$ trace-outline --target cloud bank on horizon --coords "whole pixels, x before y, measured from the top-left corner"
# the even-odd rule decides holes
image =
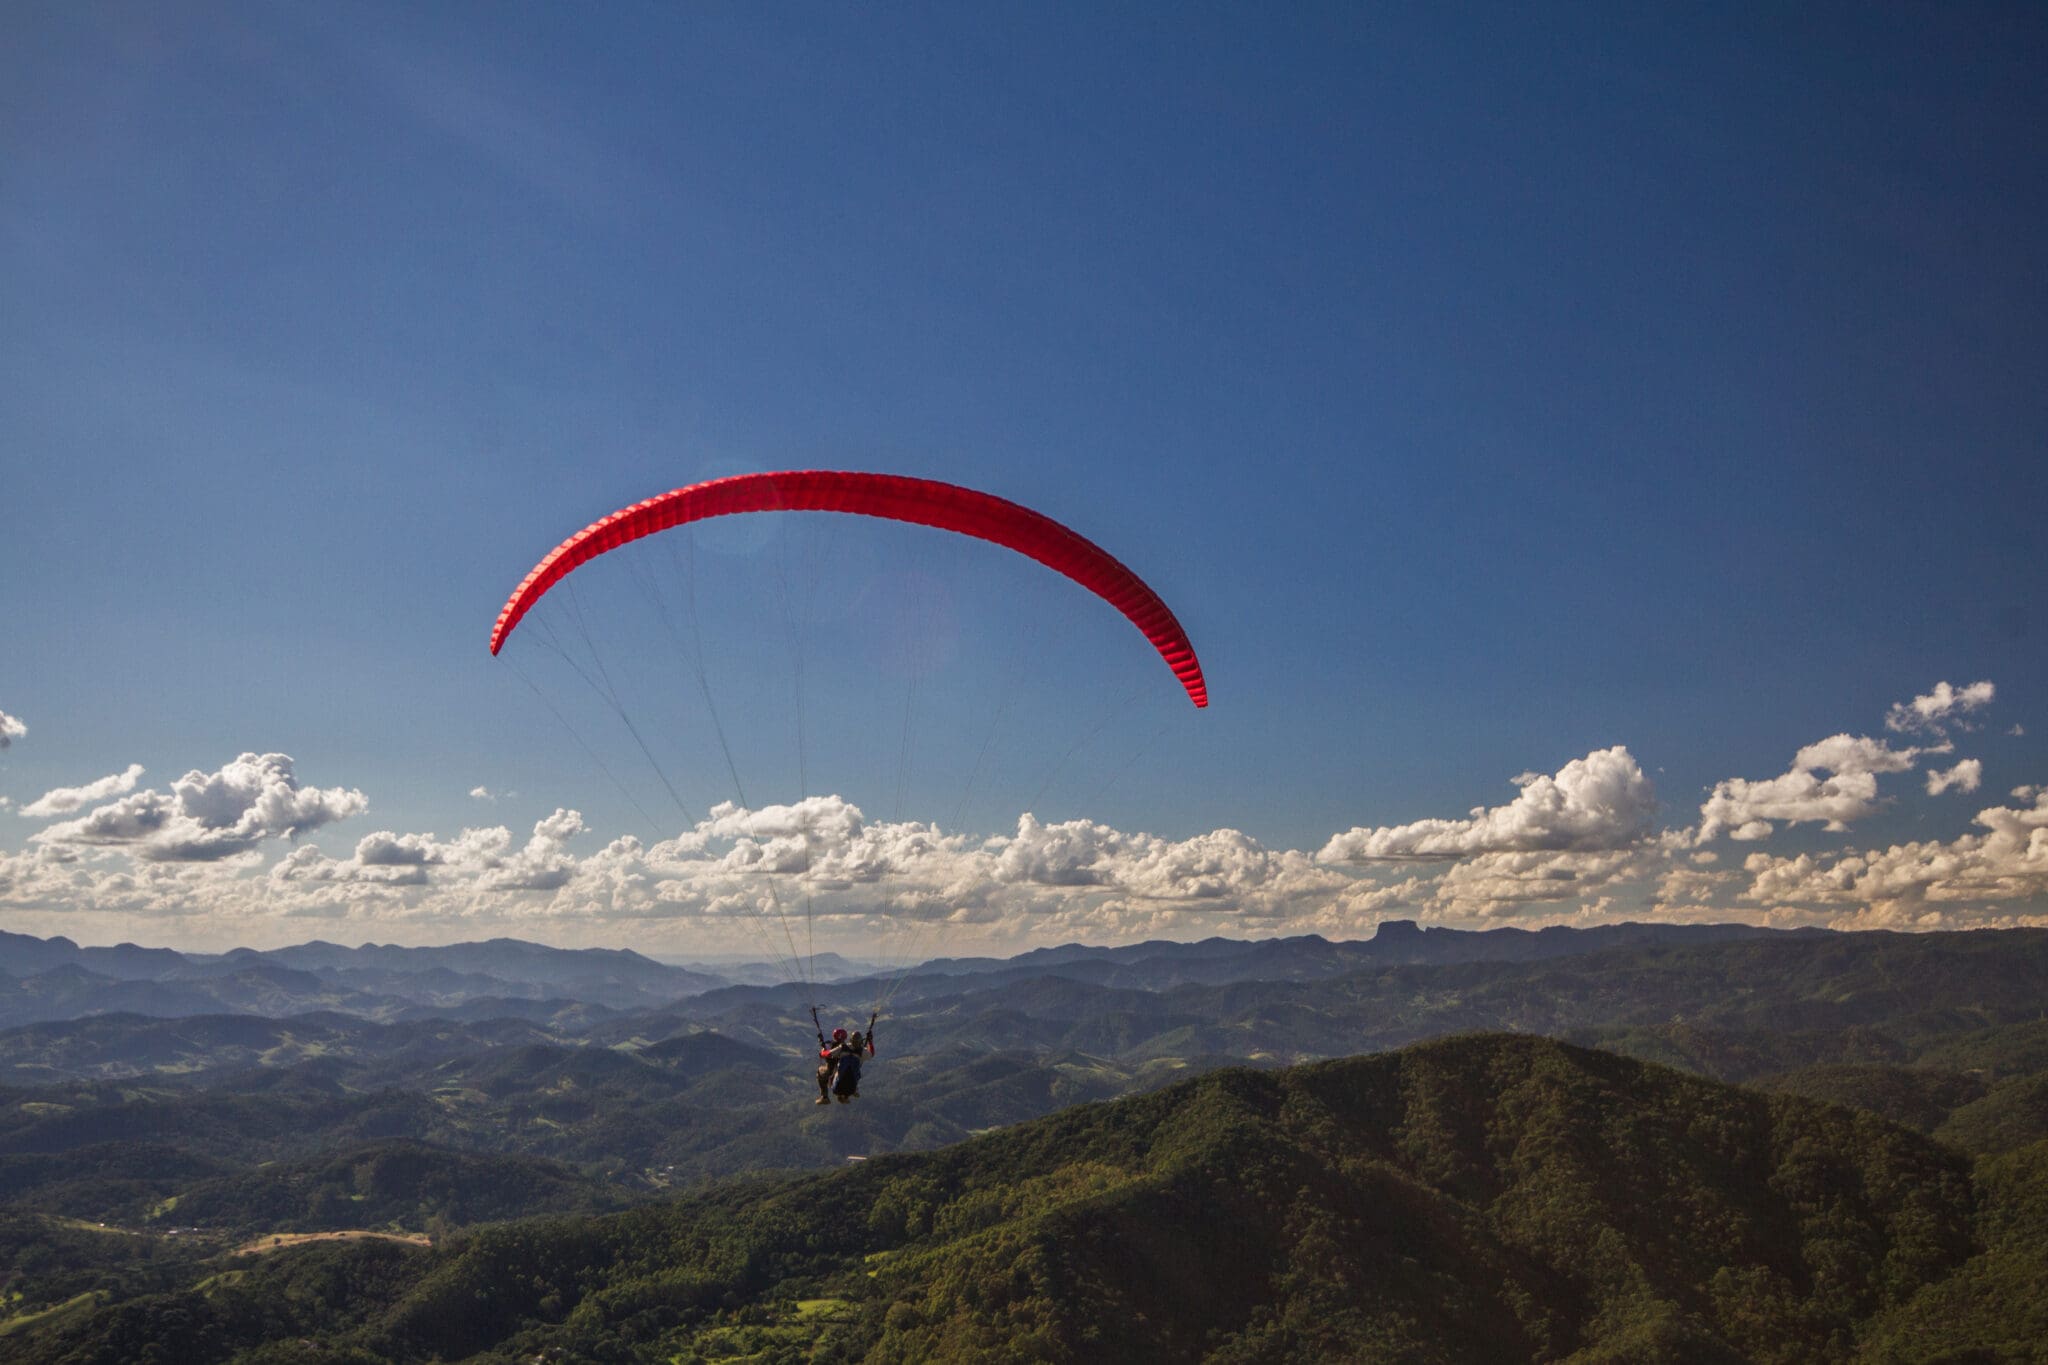
[[[1917,929],[2048,924],[2048,785],[2021,785],[1956,839],[1778,854],[1759,849],[1724,867],[1721,845],[1758,845],[1799,824],[1839,836],[1895,799],[1882,789],[1954,749],[1996,693],[1988,680],[1958,689],[1945,682],[1887,713],[1887,728],[1925,740],[1910,746],[1843,732],[1803,746],[1782,775],[1715,783],[1690,824],[1659,826],[1655,785],[1625,745],[1596,750],[1550,774],[1519,774],[1514,799],[1464,816],[1337,832],[1317,852],[1273,849],[1232,828],[1177,840],[1079,819],[1047,824],[1025,811],[1010,832],[977,836],[916,821],[877,821],[837,795],[750,810],[726,803],[675,836],[648,844],[626,835],[579,853],[591,831],[578,811],[557,808],[522,837],[503,825],[436,833],[373,830],[338,857],[307,837],[369,809],[361,790],[304,785],[287,755],[244,753],[214,772],[190,771],[163,790],[137,789],[142,766],[38,796],[15,815],[49,821],[0,864],[0,909],[20,925],[92,935],[81,916],[137,936],[292,934],[323,920],[397,934],[508,932],[586,940],[670,937],[677,948],[757,950],[774,914],[802,901],[823,946],[874,948],[877,934],[919,925],[949,952],[957,947],[1200,935],[1361,934],[1387,916],[1440,924],[1592,922],[1622,917],[1739,918],[1769,923]],[[1980,758],[1923,768],[1926,795],[1976,792],[1983,778]]]

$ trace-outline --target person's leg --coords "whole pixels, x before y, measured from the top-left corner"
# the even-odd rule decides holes
[[[816,1104],[830,1104],[829,1092],[833,1068],[827,1064],[819,1066],[817,1076],[820,1094]]]

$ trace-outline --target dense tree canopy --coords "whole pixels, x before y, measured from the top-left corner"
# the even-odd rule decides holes
[[[1076,1108],[931,1154],[877,1158],[830,1175],[733,1184],[620,1214],[499,1224],[427,1252],[380,1243],[287,1252],[15,1333],[28,1361],[115,1360],[145,1341],[172,1343],[190,1361],[269,1361],[285,1338],[318,1340],[328,1360],[529,1360],[553,1348],[587,1360],[718,1359],[749,1352],[819,1359],[1547,1360],[1802,1361],[1921,1358],[1946,1341],[1984,1343],[2009,1325],[1986,1298],[2022,1293],[2008,1251],[2046,1246],[2042,1147],[1987,1161],[1974,1182],[1968,1158],[1869,1112],[1745,1090],[1537,1038],[1476,1036],[1278,1072],[1221,1071],[1155,1094]]]

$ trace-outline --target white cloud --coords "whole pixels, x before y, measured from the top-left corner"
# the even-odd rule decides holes
[[[1926,790],[1929,795],[1939,795],[1951,790],[1967,793],[1976,792],[1982,784],[1982,764],[1979,759],[1963,759],[1948,770],[1930,770],[1926,775]]]
[[[731,841],[728,867],[764,872],[803,873],[825,863],[837,864],[840,876],[852,876],[857,880],[872,880],[887,868],[877,867],[873,875],[861,876],[855,865],[863,861],[858,855],[849,856],[856,847],[870,846],[861,810],[839,796],[812,796],[791,805],[774,805],[751,811],[728,801],[717,805],[686,839],[689,846],[700,849],[715,841]]]
[[[1717,784],[1702,807],[1697,842],[1706,843],[1725,833],[1737,841],[1754,841],[1770,836],[1777,823],[1819,823],[1833,833],[1878,809],[1877,775],[1911,770],[1922,754],[1948,752],[1947,746],[1893,750],[1883,741],[1844,733],[1803,747],[1795,756],[1791,770],[1776,778],[1757,780],[1730,777]]]
[[[489,803],[495,803],[498,797],[483,785],[478,785],[470,790],[468,794],[472,799]]]
[[[0,710],[0,751],[8,748],[14,740],[24,737],[27,733],[27,727],[23,721]]]
[[[1885,774],[1909,771],[1922,753],[1946,753],[1947,746],[1919,749],[1892,750],[1884,741],[1864,737],[1839,734],[1801,748],[1795,756],[1793,768],[1826,770],[1841,774]]]
[[[1624,746],[1614,746],[1568,762],[1554,777],[1526,772],[1515,779],[1522,793],[1506,806],[1472,809],[1465,820],[1428,819],[1403,825],[1354,829],[1331,837],[1316,857],[1325,863],[1468,856],[1491,852],[1616,849],[1635,843],[1648,833],[1656,810],[1655,788]]]
[[[1608,914],[1804,923],[1855,917],[1912,925],[1934,915],[1944,925],[2022,920],[2048,888],[2029,851],[2048,815],[2000,808],[1978,814],[1979,831],[1954,842],[1792,859],[1716,854],[1691,830],[1654,831],[1655,790],[1625,746],[1578,758],[1551,775],[1522,773],[1514,799],[1465,817],[1344,831],[1311,855],[1227,827],[1175,838],[1082,819],[1048,822],[1024,813],[1010,832],[981,836],[914,821],[871,821],[849,800],[825,795],[749,811],[727,803],[668,839],[595,841],[577,811],[562,807],[521,835],[502,825],[462,829],[456,837],[384,828],[361,835],[334,856],[306,840],[274,857],[276,844],[367,808],[360,791],[302,787],[283,755],[244,755],[215,773],[190,773],[164,790],[129,790],[35,836],[19,855],[0,854],[0,913],[9,927],[68,933],[66,917],[90,910],[131,938],[165,918],[224,940],[290,934],[292,921],[312,919],[392,926],[400,939],[496,931],[523,936],[787,956],[789,940],[866,955],[1005,950],[1049,942],[1307,933],[1358,938],[1391,914],[1442,924],[1590,922]],[[1879,778],[1916,769],[1946,742],[1911,748],[1843,733],[1802,748],[1785,778],[1722,783],[1702,811],[1701,831],[1766,834],[1788,819],[1849,822],[1876,806]],[[1945,791],[1973,790],[1982,768],[1966,759],[1928,777]]]
[[[361,812],[368,804],[360,790],[306,788],[298,782],[289,755],[245,753],[211,774],[193,770],[173,783],[169,793],[152,790],[135,792],[72,821],[50,826],[31,837],[36,844],[126,847],[142,859],[167,862],[210,862],[249,852],[271,837],[290,838]]]
[[[1743,865],[1753,880],[1743,899],[1773,907],[1854,904],[1894,916],[1931,904],[1950,906],[1955,913],[1997,902],[2033,899],[2048,895],[2048,792],[2040,793],[2031,807],[1993,807],[1979,812],[1973,821],[1985,831],[1949,841],[1919,841],[1832,856],[1805,854],[1790,858],[1753,853]]]
[[[1945,681],[1938,682],[1930,693],[1914,697],[1910,702],[1895,704],[1888,710],[1885,721],[1887,728],[1896,732],[1925,733],[1940,733],[1944,725],[1951,722],[1965,723],[1963,718],[1989,704],[1995,697],[1995,687],[1989,680],[1981,680],[1962,688],[1955,688]]]
[[[481,850],[479,885],[489,890],[550,891],[566,887],[576,871],[576,863],[566,850],[569,841],[587,830],[579,812],[558,808],[553,814],[537,822],[527,843],[516,851],[504,852],[509,843],[498,838],[502,830],[482,832],[483,837],[466,845],[458,839],[456,857],[469,857],[473,850]],[[465,838],[476,832],[464,831]]]
[[[261,893],[268,913],[501,922],[600,925],[659,921],[664,935],[767,955],[788,956],[780,916],[792,920],[792,937],[886,956],[916,938],[934,950],[968,933],[981,943],[1205,934],[1253,920],[1262,932],[1363,932],[1386,906],[1411,903],[1423,882],[1388,889],[1316,864],[1301,851],[1268,849],[1241,831],[1221,830],[1179,841],[1083,821],[1050,825],[1022,816],[1014,836],[951,835],[919,822],[870,823],[844,798],[826,796],[752,811],[725,804],[679,836],[647,846],[627,836],[579,856],[568,845],[585,830],[577,813],[564,810],[539,823],[524,847],[504,828],[466,830],[456,839],[381,831],[362,837],[352,857],[337,860],[310,846],[294,850],[272,868]]]
[[[1660,909],[1701,906],[1714,902],[1733,884],[1740,880],[1741,874],[1733,871],[1709,871],[1699,866],[1687,867],[1674,866],[1668,869],[1658,883],[1656,890],[1656,900]]]
[[[145,768],[139,764],[130,764],[123,773],[106,776],[79,787],[53,789],[21,809],[24,817],[43,819],[73,813],[90,803],[133,791]]]
[[[1047,888],[1100,888],[1147,901],[1227,902],[1265,912],[1310,893],[1332,894],[1350,884],[1348,878],[1321,868],[1300,851],[1272,851],[1242,832],[1225,828],[1177,842],[1148,834],[1130,834],[1084,819],[1045,826],[1028,813],[1021,817],[1015,837],[989,841],[996,853],[991,871],[998,884]]]
[[[1104,885],[1112,879],[1107,869],[1124,856],[1128,842],[1122,832],[1081,819],[1044,826],[1028,813],[1021,818],[1016,838],[1005,847],[997,863],[997,877],[1011,883],[1025,882],[1046,887],[1088,887]]]
[[[432,834],[398,834],[388,831],[378,831],[359,838],[355,853],[355,862],[364,866],[401,867],[424,867],[442,861],[443,852]]]
[[[581,814],[573,810],[560,809],[537,823],[525,844],[516,848],[513,833],[503,826],[464,830],[452,841],[441,841],[432,833],[373,832],[360,838],[350,859],[332,859],[316,847],[301,848],[276,863],[269,875],[277,883],[360,884],[383,886],[426,886],[434,883],[433,872],[445,872],[444,885],[456,889],[496,891],[557,891],[570,884],[579,867],[568,851],[569,841],[587,831]]]
[[[1432,888],[1430,903],[1438,918],[1489,919],[1522,912],[1526,906],[1578,901],[1600,890],[1649,875],[1662,861],[1662,855],[1652,848],[1563,851],[1494,851],[1463,859],[1451,866]]]
[[[430,879],[423,865],[415,864],[365,864],[360,859],[340,860],[329,858],[316,846],[302,846],[293,849],[272,866],[268,877],[277,884],[303,883],[329,885],[360,884],[390,887],[425,887]]]
[[[1945,907],[1914,906],[1902,903],[1868,906],[1828,917],[1824,927],[1842,932],[1876,930],[1903,932],[1928,932],[1945,930],[2035,928],[2048,927],[2048,914],[1995,914]]]

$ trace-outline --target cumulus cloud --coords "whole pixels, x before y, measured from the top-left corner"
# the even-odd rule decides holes
[[[715,842],[728,841],[732,847],[725,860],[727,867],[767,872],[804,873],[824,863],[837,863],[839,876],[870,881],[888,870],[886,865],[874,867],[871,875],[860,875],[855,865],[868,861],[854,851],[875,852],[861,810],[851,803],[836,795],[808,797],[794,804],[766,806],[753,811],[727,801],[713,808],[708,818],[675,845],[677,850],[700,851]]]
[[[1606,888],[1643,877],[1664,860],[1660,852],[1650,847],[1597,850],[1538,851],[1494,851],[1463,859],[1451,866],[1430,890],[1429,903],[1439,918],[1486,919],[1521,913],[1527,906],[1580,901]]]
[[[997,864],[997,876],[1008,882],[1023,882],[1052,887],[1102,886],[1111,880],[1109,869],[1125,857],[1128,841],[1121,832],[1083,819],[1044,826],[1028,813],[1020,819],[1017,837],[1004,848]]]
[[[1967,793],[1976,792],[1982,784],[1982,762],[1973,758],[1962,760],[1947,770],[1930,770],[1926,775],[1926,790],[1929,795],[1939,795],[1951,790]]]
[[[734,877],[767,875],[799,883],[806,892],[847,891],[887,884],[899,893],[966,904],[971,911],[1051,893],[1058,901],[1091,894],[1148,902],[1205,903],[1258,914],[1299,895],[1342,890],[1350,879],[1321,869],[1299,851],[1270,849],[1242,831],[1222,829],[1180,840],[1127,832],[1090,820],[1044,823],[1028,812],[1019,817],[1015,834],[976,839],[917,822],[868,822],[858,807],[837,796],[820,796],[750,811],[725,803],[694,829],[649,851],[647,860],[667,877],[671,892],[687,881],[723,892],[735,887]]]
[[[74,821],[53,825],[32,836],[32,842],[53,845],[124,847],[146,860],[166,862],[211,862],[249,852],[271,837],[291,838],[361,812],[368,804],[362,792],[338,787],[325,789],[302,786],[296,777],[292,758],[287,755],[244,753],[212,774],[194,770],[171,784],[171,791],[137,790]]]
[[[568,842],[587,830],[579,811],[559,809],[535,824],[529,840],[517,850],[511,850],[504,830],[468,831],[456,843],[454,856],[466,862],[474,862],[480,870],[479,885],[492,890],[551,891],[568,885],[577,868],[568,851]]]
[[[1845,825],[1878,805],[1878,779],[1914,770],[1951,747],[1937,736],[1906,744],[1839,733],[1800,750],[1785,777],[1717,785],[1696,829],[1656,830],[1653,786],[1625,746],[1596,750],[1550,774],[1521,774],[1512,800],[1465,816],[1345,831],[1311,854],[1225,827],[1175,838],[1084,819],[1047,821],[1027,812],[1000,834],[947,831],[923,821],[871,821],[852,801],[830,795],[750,809],[726,803],[669,838],[594,840],[580,813],[564,806],[524,831],[491,824],[454,835],[380,828],[327,851],[305,836],[368,806],[360,791],[305,787],[283,755],[251,755],[150,791],[120,775],[76,790],[78,816],[35,833],[20,854],[0,854],[0,912],[53,933],[81,909],[137,920],[181,915],[208,927],[248,920],[331,919],[579,938],[787,956],[781,921],[840,951],[985,951],[1046,942],[1315,932],[1357,938],[1390,914],[1432,923],[1575,923],[1631,913],[1693,919],[1741,915],[1776,922],[1991,923],[2031,914],[2026,898],[2047,895],[2048,833],[2036,787],[2017,788],[2013,807],[1980,812],[1974,832],[1957,841],[1790,859],[1716,853],[1700,840],[1801,819]],[[1965,759],[1927,776],[1928,791],[1970,791],[1982,784],[1981,764]]]
[[[1515,779],[1522,793],[1506,806],[1473,808],[1466,819],[1429,819],[1402,825],[1355,829],[1333,836],[1317,855],[1318,862],[1331,863],[1469,856],[1496,852],[1616,849],[1633,844],[1648,834],[1657,807],[1653,785],[1624,746],[1613,746],[1568,762],[1555,776],[1526,773]]]
[[[1893,748],[1887,741],[1843,733],[1801,748],[1787,773],[1766,780],[1730,778],[1714,786],[1702,808],[1695,842],[1706,843],[1724,834],[1737,841],[1755,842],[1769,837],[1780,824],[1817,823],[1830,832],[1842,833],[1853,822],[1879,810],[1878,776],[1909,771],[1925,756],[1952,753],[1948,728],[1974,729],[1969,718],[1994,700],[1996,689],[1991,681],[1982,680],[1960,688],[1941,680],[1929,692],[1889,707],[1884,723],[1892,732],[1924,736],[1931,742],[1915,747]],[[1982,761],[1965,758],[1946,770],[1929,770],[1924,788],[1931,796],[1950,791],[1975,792],[1982,780]]]
[[[4,711],[0,711],[0,751],[8,748],[14,740],[24,737],[27,733],[27,727],[24,722]]]
[[[495,803],[498,799],[496,795],[483,785],[478,785],[470,790],[468,794],[472,799],[488,803]]]
[[[1947,746],[1894,750],[1884,741],[1858,736],[1839,734],[1803,747],[1795,756],[1793,768],[1831,771],[1839,775],[1885,774],[1909,771],[1923,753],[1948,753]]]
[[[1045,825],[1027,813],[1021,817],[1015,837],[991,842],[996,852],[992,872],[999,883],[1057,888],[1099,887],[1149,901],[1226,901],[1263,907],[1310,892],[1332,892],[1347,884],[1344,878],[1319,867],[1302,852],[1271,850],[1240,830],[1222,829],[1178,841],[1147,834],[1130,834],[1085,819]]]
[[[1321,865],[1301,850],[1270,848],[1243,831],[1224,829],[1175,839],[1084,820],[1050,822],[1020,815],[1013,833],[979,837],[913,821],[870,822],[853,803],[832,795],[752,810],[725,804],[682,834],[648,845],[622,836],[593,851],[577,850],[586,825],[575,810],[559,809],[522,837],[501,826],[465,829],[454,838],[385,829],[363,834],[344,857],[303,842],[266,868],[253,849],[209,862],[167,860],[190,842],[202,814],[221,821],[240,803],[208,800],[234,783],[208,782],[204,773],[167,791],[135,791],[55,830],[18,856],[0,855],[0,910],[16,916],[100,911],[111,918],[204,915],[209,926],[247,919],[323,918],[385,923],[494,924],[516,934],[545,923],[550,938],[586,932],[615,939],[622,927],[647,923],[672,942],[784,956],[778,920],[798,917],[820,944],[882,952],[949,946],[1309,931],[1355,937],[1392,910],[1425,917],[1438,914],[1433,873],[1393,883]],[[1545,869],[1501,865],[1488,868],[1493,887],[1528,905],[1605,879],[1599,868]],[[285,827],[302,800],[271,802],[273,827]],[[1475,882],[1455,904],[1478,914],[1488,889]]]
[[[525,844],[518,844],[512,832],[503,826],[465,829],[453,840],[443,841],[431,833],[372,832],[360,838],[350,859],[331,859],[315,847],[302,848],[277,863],[270,873],[273,882],[428,886],[432,871],[442,871],[453,886],[486,891],[556,891],[570,884],[579,868],[567,845],[587,830],[582,815],[574,810],[560,809],[537,823]]]
[[[43,819],[73,813],[93,802],[133,791],[145,769],[139,764],[131,764],[122,773],[110,775],[78,787],[52,789],[20,810],[24,817]]]
[[[1656,900],[1660,908],[1705,906],[1720,897],[1731,885],[1740,880],[1741,874],[1733,871],[1710,871],[1700,865],[1687,867],[1673,866],[1666,871],[1657,884]]]
[[[1938,682],[1930,693],[1914,697],[1910,702],[1894,704],[1887,713],[1885,722],[1888,729],[1903,733],[1941,733],[1945,724],[1952,722],[1967,725],[1966,717],[1990,703],[1996,694],[1993,682],[1981,680],[1962,688],[1956,688],[1946,681]]]
[[[1878,775],[1909,771],[1923,754],[1948,752],[1948,747],[1893,749],[1884,741],[1844,733],[1804,746],[1795,756],[1791,769],[1779,777],[1759,780],[1729,778],[1717,784],[1701,808],[1697,842],[1706,843],[1725,833],[1737,841],[1755,841],[1770,836],[1777,823],[1818,823],[1831,832],[1844,832],[1850,823],[1878,809]]]
[[[2041,792],[2030,807],[1993,807],[1979,812],[1973,822],[1984,832],[1965,834],[1952,841],[1919,841],[1832,856],[1808,854],[1787,858],[1754,852],[1743,864],[1752,881],[1743,895],[1744,900],[1775,907],[1849,905],[1902,926],[1925,915],[1929,906],[1943,910],[1942,923],[1956,922],[1956,913],[1975,906],[2036,899],[2048,894],[2048,792]]]
[[[432,834],[397,834],[390,831],[378,831],[359,838],[355,852],[355,859],[361,866],[394,867],[423,867],[443,861],[443,851]]]
[[[564,810],[539,823],[523,846],[506,828],[469,829],[453,840],[381,831],[362,836],[350,858],[333,858],[310,846],[294,850],[271,869],[265,894],[273,912],[628,922],[656,919],[701,941],[705,934],[750,951],[786,957],[781,920],[800,918],[805,932],[852,934],[873,953],[942,922],[966,932],[1014,939],[1139,937],[1213,932],[1230,923],[1256,921],[1264,931],[1360,932],[1390,906],[1419,904],[1423,882],[1385,888],[1322,866],[1300,850],[1272,850],[1242,831],[1220,830],[1177,840],[1081,820],[1047,824],[1026,813],[1012,835],[948,834],[924,822],[868,822],[858,807],[835,795],[751,810],[724,804],[683,834],[649,845],[627,836],[580,856],[569,845],[585,831],[580,815]]]
[[[293,849],[273,865],[268,876],[277,885],[300,884],[334,885],[351,884],[392,887],[425,887],[430,879],[423,865],[407,863],[382,864],[362,862],[360,858],[344,860],[330,858],[315,846],[301,846]]]

